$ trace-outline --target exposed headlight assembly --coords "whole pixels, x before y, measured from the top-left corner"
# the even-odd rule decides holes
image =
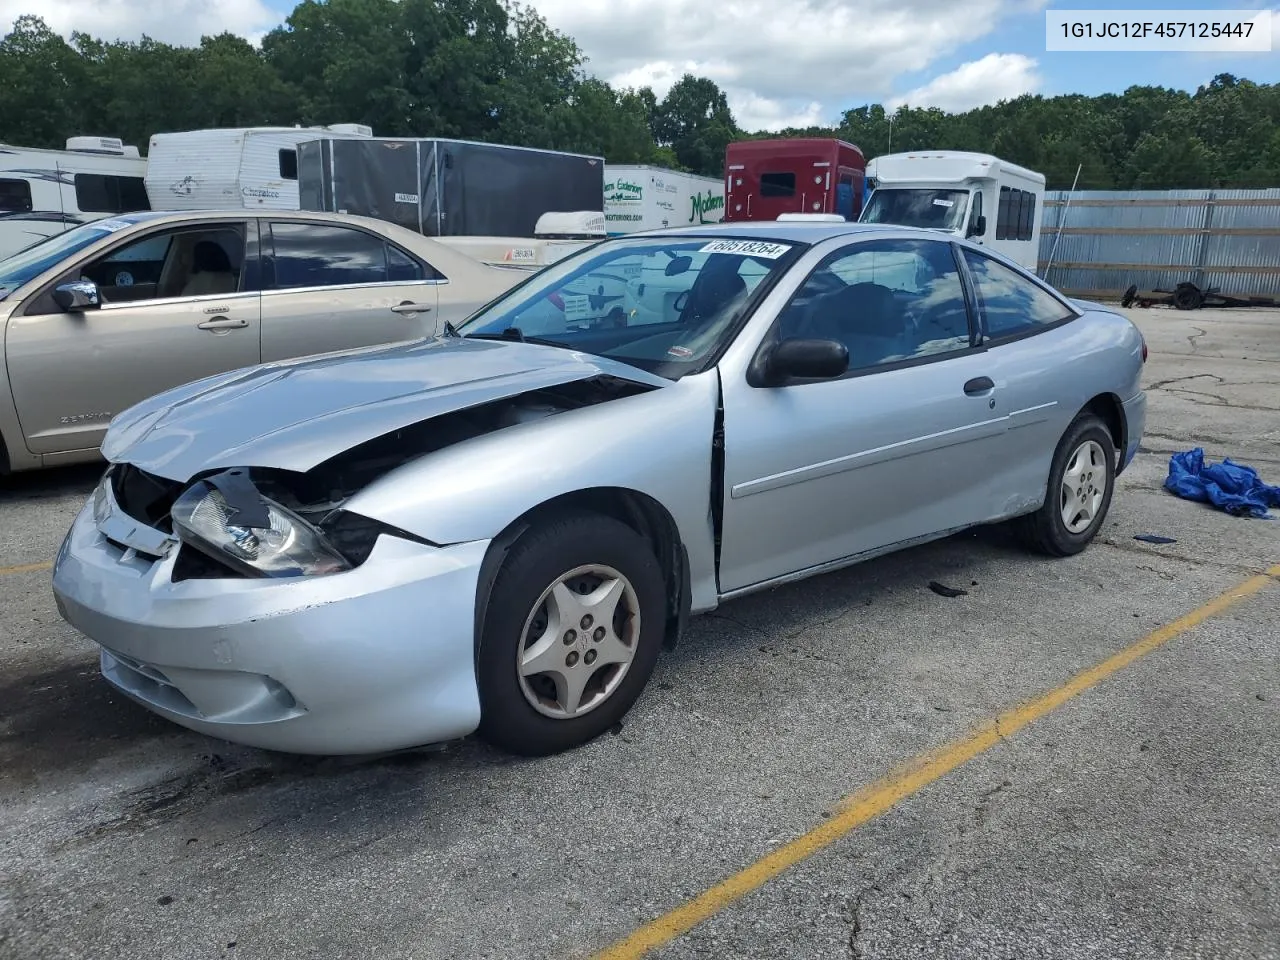
[[[287,508],[263,496],[250,480],[247,470],[233,469],[195,483],[176,500],[170,512],[175,533],[185,542],[227,565],[253,576],[280,577],[316,576],[351,570],[351,565],[314,526]]]

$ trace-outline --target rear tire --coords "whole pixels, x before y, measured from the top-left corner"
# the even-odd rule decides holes
[[[1105,521],[1113,495],[1117,460],[1114,442],[1104,422],[1094,414],[1086,413],[1077,417],[1060,440],[1052,462],[1044,505],[1039,510],[1018,520],[1016,528],[1021,540],[1032,550],[1051,556],[1066,557],[1082,552],[1096,536]]]
[[[569,515],[550,520],[521,537],[514,545],[496,576],[484,615],[477,660],[477,676],[481,708],[479,735],[498,748],[524,756],[551,755],[583,744],[611,728],[632,707],[653,672],[666,627],[666,581],[649,542],[629,526],[607,516]]]

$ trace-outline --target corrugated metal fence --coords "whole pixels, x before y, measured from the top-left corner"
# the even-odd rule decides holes
[[[1179,282],[1192,281],[1203,291],[1210,287],[1232,296],[1280,297],[1280,190],[1076,191],[1067,207],[1068,190],[1046,192],[1038,272],[1056,287],[1073,296],[1118,298],[1129,285],[1136,284],[1141,292],[1173,289]]]

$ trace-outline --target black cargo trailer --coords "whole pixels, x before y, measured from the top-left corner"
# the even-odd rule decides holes
[[[364,138],[347,140],[325,139],[305,142],[298,145],[298,172],[301,209],[346,213],[383,219],[430,236],[501,236],[532,237],[538,217],[547,212],[603,211],[604,159],[599,157],[468,141],[437,139]]]

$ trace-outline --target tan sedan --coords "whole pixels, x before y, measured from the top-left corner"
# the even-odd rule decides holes
[[[0,261],[0,330],[4,364],[0,368],[0,473],[96,459],[107,425],[115,414],[159,391],[208,376],[258,363],[427,337],[464,318],[527,275],[527,271],[486,264],[444,244],[380,220],[321,213],[233,211],[201,213],[135,213],[81,225]]]

